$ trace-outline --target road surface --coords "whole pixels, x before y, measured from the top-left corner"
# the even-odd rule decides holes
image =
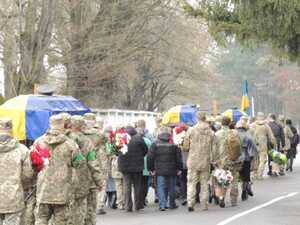
[[[255,196],[244,202],[239,202],[238,207],[231,207],[229,203],[224,210],[217,206],[211,205],[208,212],[201,212],[198,205],[194,213],[187,212],[187,208],[181,206],[177,210],[162,212],[158,211],[158,206],[151,202],[149,206],[141,212],[127,213],[123,211],[113,210],[107,210],[107,214],[102,216],[98,216],[97,225],[185,225],[200,225],[198,224],[212,225],[296,225],[300,224],[300,159],[296,163],[293,173],[288,172],[286,176],[277,178],[267,178],[262,181],[255,181],[254,188]]]

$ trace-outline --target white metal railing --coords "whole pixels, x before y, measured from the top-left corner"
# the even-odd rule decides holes
[[[155,128],[156,126],[155,122],[155,118],[159,116],[161,114],[153,112],[145,111],[124,110],[118,109],[92,109],[92,112],[96,114],[98,120],[102,120],[104,122],[104,126],[111,126],[115,128],[116,126],[121,125],[126,125],[130,124],[132,125],[137,121],[141,119],[145,120],[146,122],[147,129],[149,129],[151,133]]]

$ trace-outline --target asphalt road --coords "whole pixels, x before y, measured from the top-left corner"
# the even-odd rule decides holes
[[[293,173],[288,172],[286,176],[277,178],[270,178],[266,177],[263,181],[255,181],[254,186],[255,196],[246,202],[239,202],[238,207],[231,207],[229,203],[224,210],[217,206],[211,205],[208,212],[204,212],[200,211],[198,206],[195,211],[191,213],[187,212],[187,208],[181,206],[176,210],[162,212],[158,211],[158,206],[150,201],[149,207],[140,212],[127,213],[123,211],[113,210],[107,210],[107,214],[103,216],[98,216],[97,225],[157,225],[197,225],[201,224],[210,225],[224,225],[228,224],[233,225],[300,225],[300,160],[297,160]]]

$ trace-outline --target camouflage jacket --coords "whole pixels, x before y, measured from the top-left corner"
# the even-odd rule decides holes
[[[213,144],[214,140],[214,134],[210,127],[207,123],[200,122],[194,127],[189,129],[184,139],[183,146],[183,150],[185,151],[189,151],[189,155],[187,161],[187,168],[189,169],[193,169],[203,171],[209,171],[212,157]]]
[[[284,150],[287,151],[291,149],[291,139],[292,139],[294,135],[290,127],[286,125],[284,127],[285,143]]]
[[[33,170],[31,166],[29,155],[29,150],[23,145],[14,139],[7,137],[2,139],[1,136],[0,143],[0,206],[0,214],[13,213],[19,212],[23,210],[24,206],[24,192],[22,182],[27,182],[32,178],[33,174]]]
[[[87,128],[83,130],[83,134],[90,139],[93,145],[93,149],[95,153],[95,157],[97,160],[100,166],[101,172],[101,178],[102,180],[107,179],[108,175],[109,161],[109,157],[107,153],[106,154],[105,143],[105,137],[101,135],[100,134],[98,130],[94,128]],[[91,188],[95,188],[96,186],[94,183],[91,187]]]
[[[112,156],[111,157],[111,172],[112,178],[119,179],[123,178],[123,176],[121,172],[119,171],[118,166],[118,156],[114,155]]]
[[[80,166],[81,162],[83,161],[83,157],[80,153],[78,145],[64,134],[60,134],[52,131],[48,131],[45,135],[38,139],[38,143],[41,144],[46,145],[50,152],[50,156],[49,163],[39,173],[37,179],[37,202],[45,204],[68,204],[70,200],[71,196],[72,182],[72,168]]]
[[[97,160],[91,155],[93,150],[93,145],[90,139],[81,132],[69,132],[68,137],[72,139],[79,147],[80,151],[84,157],[83,161],[79,168],[74,169],[74,173],[73,180],[75,191],[74,190],[75,198],[79,198],[87,196],[89,192],[89,189],[93,183],[100,187],[101,185],[101,173],[100,166]]]
[[[271,144],[274,146],[276,146],[277,145],[276,140],[271,129],[267,123],[263,121],[256,121],[253,125],[252,123],[250,130],[254,139],[255,143],[257,147],[257,151],[260,152],[267,152],[269,147],[268,145]]]
[[[229,132],[236,132],[236,135],[238,135],[237,131],[235,130],[230,130],[229,127],[227,127],[223,126],[220,130],[215,133],[216,137],[214,145],[213,155],[214,157],[213,162],[216,163],[219,168],[224,168],[229,169],[233,166],[233,162],[228,158],[228,151],[226,143],[226,140],[229,134]]]

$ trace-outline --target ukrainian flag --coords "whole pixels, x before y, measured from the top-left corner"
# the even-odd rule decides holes
[[[246,79],[243,83],[243,93],[241,105],[241,111],[247,113],[249,115],[251,115],[251,110],[250,101],[248,93],[248,82]]]
[[[19,140],[26,140],[26,139],[34,141],[35,140],[46,132],[49,126],[49,119],[52,115],[64,112],[70,113],[72,115],[82,115],[91,111],[86,106],[76,99],[70,96],[52,96],[30,95],[21,95],[7,101],[2,105],[0,107],[0,118],[10,118],[13,123],[13,136]]]

